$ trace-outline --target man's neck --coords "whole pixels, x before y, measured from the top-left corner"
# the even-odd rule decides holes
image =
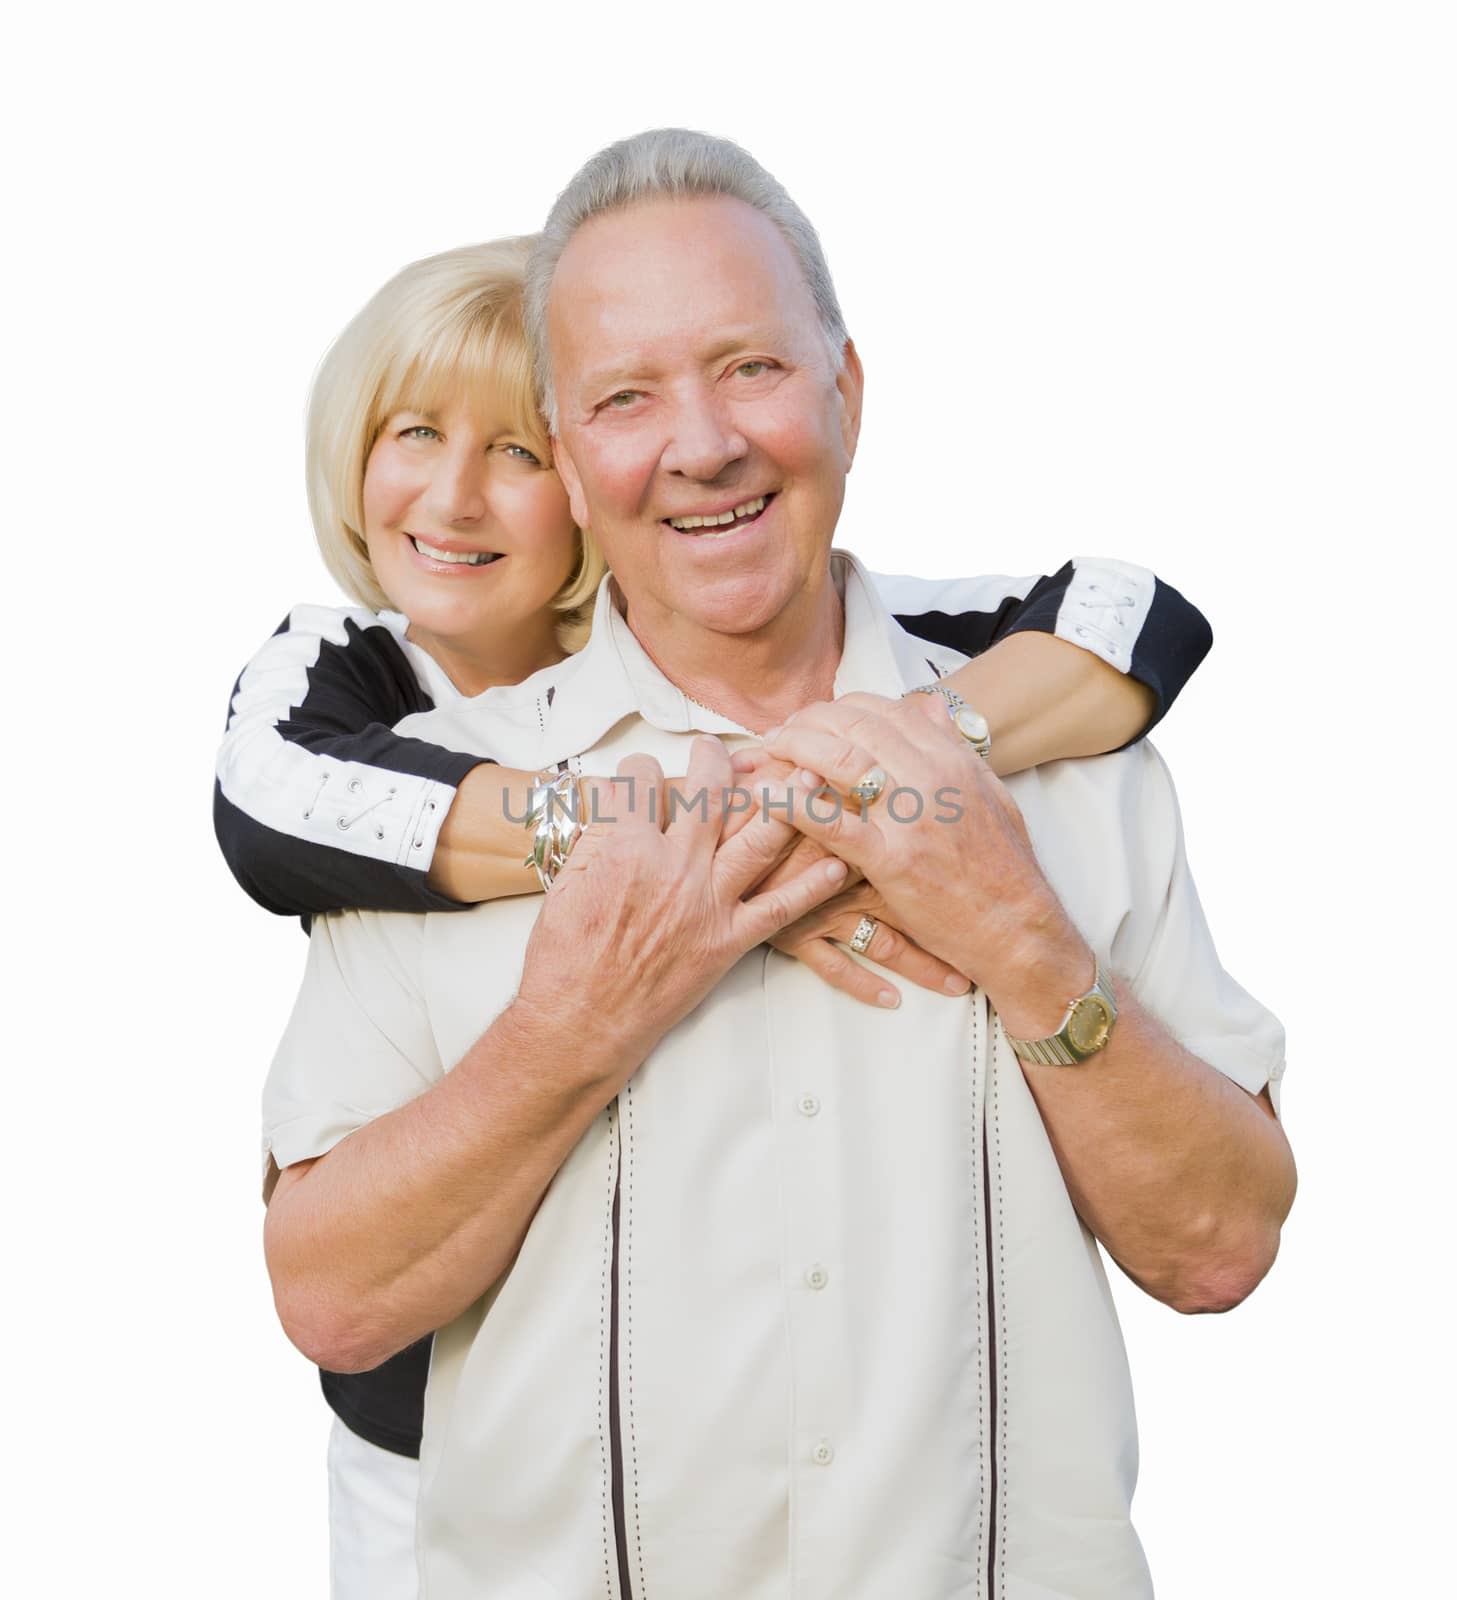
[[[698,625],[678,614],[654,618],[643,609],[627,611],[627,621],[639,643],[665,676],[690,699],[751,731],[760,732],[778,725],[806,704],[833,698],[834,682],[844,645],[844,603],[829,573],[822,582],[762,629],[746,634],[726,634]]]

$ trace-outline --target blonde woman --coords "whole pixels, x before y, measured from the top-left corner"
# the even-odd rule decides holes
[[[499,896],[538,892],[520,824],[532,775],[393,733],[404,716],[521,680],[582,647],[603,568],[590,536],[574,526],[535,399],[522,316],[522,280],[530,239],[509,239],[447,252],[410,265],[382,288],[347,327],[321,364],[308,412],[307,470],[311,515],[326,564],[355,607],[297,607],[238,678],[218,762],[214,817],[222,850],[244,889],[270,910],[304,916],[344,907],[444,911]],[[945,681],[986,716],[995,734],[990,760],[1003,775],[1049,759],[1099,753],[1135,739],[1162,714],[1209,647],[1209,628],[1196,610],[1148,571],[1120,563],[1077,560],[1043,579],[879,580],[886,600],[907,631],[977,657]],[[366,1374],[321,1376],[336,1419],[330,1451],[332,1553],[336,1594],[412,1594],[414,1495],[428,1339]],[[842,891],[773,941],[867,1004],[896,1005],[896,989],[843,950],[875,893],[866,884]],[[935,988],[960,976],[885,925],[869,951],[879,967]]]

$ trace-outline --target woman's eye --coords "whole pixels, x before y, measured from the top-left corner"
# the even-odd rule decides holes
[[[439,438],[440,436],[437,430],[427,425],[412,425],[401,430],[398,437],[405,438]]]
[[[516,459],[521,460],[536,466],[541,466],[541,461],[535,454],[525,447],[515,444],[511,444],[506,447],[506,453]]]

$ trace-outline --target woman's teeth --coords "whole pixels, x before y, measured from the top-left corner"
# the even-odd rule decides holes
[[[425,543],[415,536],[410,537],[417,551],[428,559],[436,561],[477,566],[488,564],[499,559],[499,553],[489,552],[451,552]]]
[[[706,516],[691,516],[667,519],[670,526],[679,531],[714,530],[725,529],[757,516],[766,506],[768,497],[758,497],[721,514]]]

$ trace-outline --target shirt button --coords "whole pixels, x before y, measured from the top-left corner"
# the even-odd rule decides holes
[[[828,1284],[828,1272],[821,1264],[814,1264],[807,1269],[804,1275],[806,1284],[813,1290],[821,1290]]]
[[[815,1095],[807,1093],[800,1097],[798,1104],[798,1109],[803,1116],[810,1117],[816,1116],[821,1108],[821,1102]]]
[[[812,1459],[816,1465],[825,1466],[829,1465],[834,1457],[834,1449],[827,1440],[821,1440],[815,1444],[811,1453]]]

